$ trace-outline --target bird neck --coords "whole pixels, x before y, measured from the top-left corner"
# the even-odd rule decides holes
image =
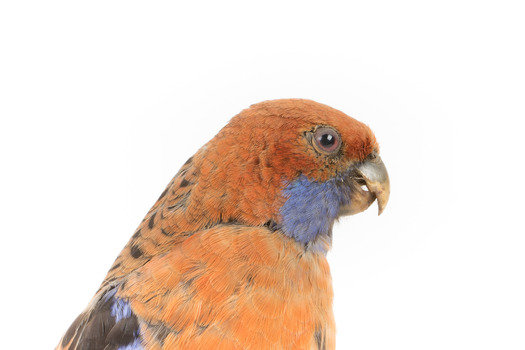
[[[295,239],[297,241],[304,244],[311,249],[325,251],[331,246],[332,232],[332,228],[335,221],[338,217],[341,206],[349,203],[350,197],[347,190],[346,192],[337,177],[324,182],[319,182],[309,179],[306,176],[302,175],[285,187],[283,193],[286,201],[280,210],[281,220],[280,226],[284,234]]]

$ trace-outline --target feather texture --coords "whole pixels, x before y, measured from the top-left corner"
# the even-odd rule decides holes
[[[340,214],[340,208],[352,202],[352,192],[347,180],[348,169],[363,161],[379,148],[369,127],[330,107],[306,100],[278,100],[259,103],[240,113],[208,143],[186,162],[168,185],[117,258],[92,301],[66,332],[57,349],[84,350],[117,349],[335,349],[335,326],[332,308],[333,291],[326,253],[330,246],[333,222]],[[340,151],[329,155],[319,153],[310,136],[318,126],[335,128],[341,137]]]

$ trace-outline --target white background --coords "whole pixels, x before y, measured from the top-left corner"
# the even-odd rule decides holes
[[[52,349],[75,317],[87,304],[119,251],[180,166],[240,110],[260,100],[289,97],[309,98],[332,106],[370,125],[382,146],[382,156],[391,174],[392,198],[383,216],[377,217],[375,207],[360,215],[343,219],[335,228],[333,249],[329,254],[334,280],[338,349],[525,349],[525,230],[523,226],[523,181],[525,69],[524,12],[517,1],[401,1],[293,2],[213,2],[61,1],[3,1],[0,7],[0,178],[1,251],[2,349]]]

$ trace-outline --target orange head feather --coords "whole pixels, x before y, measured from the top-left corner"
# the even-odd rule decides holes
[[[258,103],[242,111],[193,157],[193,167],[195,174],[194,186],[188,201],[187,213],[199,216],[204,212],[208,222],[221,222],[234,221],[251,225],[262,225],[269,222],[281,224],[283,219],[282,207],[289,197],[284,192],[285,188],[302,176],[313,182],[322,183],[335,178],[345,176],[353,165],[360,163],[378,152],[378,145],[372,131],[364,124],[331,107],[310,100],[296,99],[284,99]],[[329,127],[336,132],[335,137],[340,137],[340,146],[333,155],[320,151],[312,137],[317,128]],[[367,207],[372,202],[367,197]]]

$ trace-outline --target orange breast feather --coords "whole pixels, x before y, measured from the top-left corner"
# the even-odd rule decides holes
[[[222,225],[193,235],[166,254],[152,258],[148,263],[130,276],[125,289],[119,296],[131,299],[132,308],[139,318],[147,319],[149,327],[143,329],[144,341],[154,349],[245,349],[241,344],[251,344],[250,349],[305,349],[334,348],[335,327],[331,310],[332,294],[330,271],[324,254],[307,252],[293,240],[264,228],[250,228],[240,225]]]

